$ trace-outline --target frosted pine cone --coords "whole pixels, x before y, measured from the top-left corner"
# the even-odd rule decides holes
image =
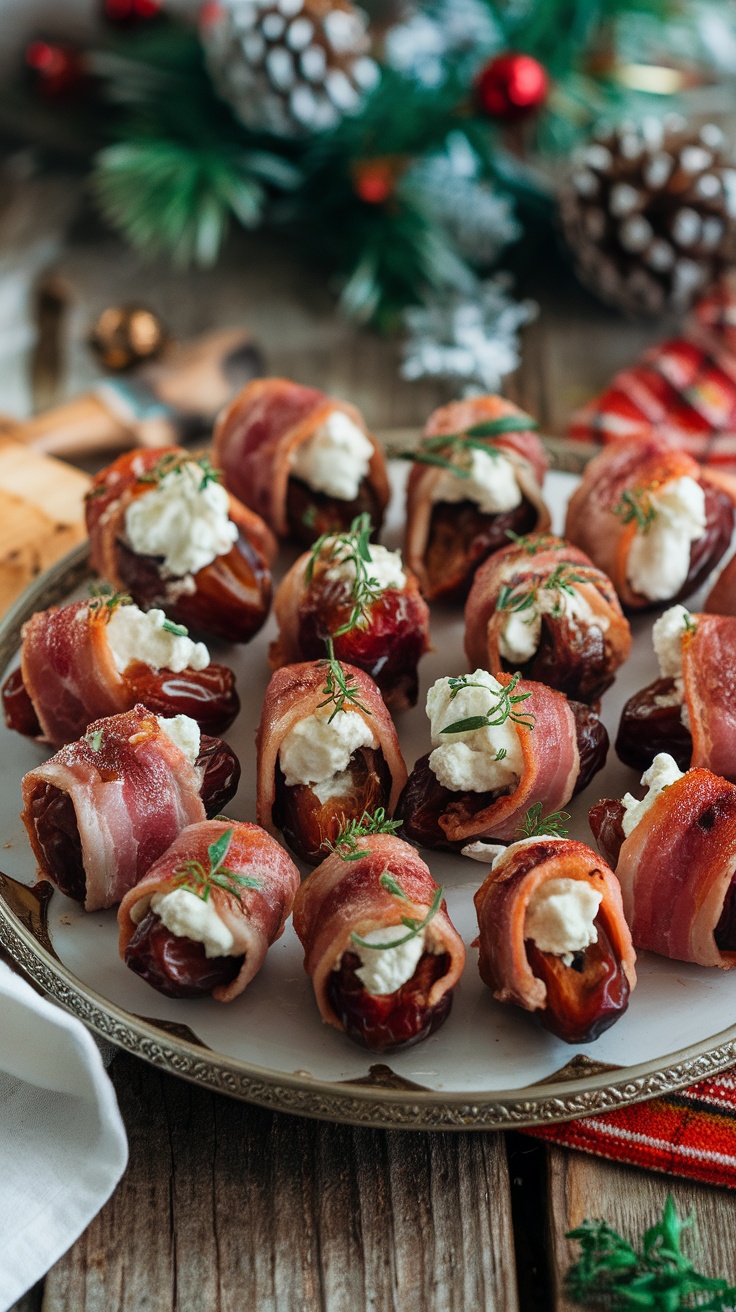
[[[639,125],[626,124],[600,133],[576,155],[570,174],[561,189],[559,199],[562,227],[581,281],[605,301],[629,313],[651,315],[669,308],[685,310],[736,256],[736,171],[722,131],[711,123],[694,132],[678,115],[662,120],[646,119]]]
[[[356,113],[379,79],[378,66],[370,56],[365,16],[347,0],[216,0],[204,7],[201,22],[202,38],[211,75],[218,91],[246,127],[292,138],[335,127],[344,115]]]

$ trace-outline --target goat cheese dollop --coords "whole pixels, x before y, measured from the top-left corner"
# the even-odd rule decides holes
[[[630,549],[627,570],[628,581],[634,590],[652,601],[665,601],[673,597],[684,584],[689,570],[691,544],[702,537],[706,528],[705,495],[702,487],[692,478],[684,476],[664,485],[663,489],[649,493],[649,501],[654,515],[650,526],[635,533]]]
[[[523,753],[516,728],[509,716],[503,724],[443,735],[442,730],[456,722],[487,715],[499,702],[502,687],[494,677],[484,670],[477,670],[471,675],[465,676],[467,681],[454,695],[450,678],[439,679],[428,692],[426,708],[431,724],[431,738],[434,749],[429,757],[429,765],[441,785],[453,791],[485,792],[518,784],[523,770]]]
[[[668,753],[658,753],[651,766],[641,777],[641,783],[649,789],[641,801],[628,792],[622,799],[624,810],[622,825],[624,833],[628,837],[643,818],[662,791],[683,776],[676,763]]]
[[[436,482],[432,496],[433,502],[448,502],[453,503],[469,500],[476,504],[481,513],[492,514],[512,510],[521,504],[523,495],[517,477],[513,462],[500,452],[491,453],[475,448],[461,452],[462,468],[466,468],[469,476],[465,477],[445,469]]]
[[[674,687],[670,692],[655,696],[656,704],[661,706],[682,704],[681,717],[682,723],[689,727],[689,717],[688,708],[684,700],[682,639],[690,624],[690,613],[684,606],[676,605],[663,613],[654,624],[652,634],[654,649],[659,664],[661,677],[675,679]]]
[[[238,536],[238,527],[229,519],[229,499],[227,491],[216,480],[205,480],[201,466],[193,460],[165,474],[151,491],[134,499],[127,508],[125,515],[125,529],[131,547],[137,554],[163,557],[162,574],[178,577],[194,574],[218,557],[229,552]]]
[[[144,613],[136,604],[117,606],[111,614],[106,627],[107,638],[118,671],[123,672],[132,662],[141,661],[155,669],[167,669],[177,673],[188,669],[202,670],[208,667],[210,658],[206,644],[193,642],[186,633],[177,633],[166,627],[168,623],[165,612],[155,608]]]
[[[361,945],[351,944],[350,949],[359,955],[362,965],[355,972],[369,995],[392,994],[411,978],[425,949],[425,929],[420,932],[397,947],[372,950]],[[405,936],[407,932],[404,926],[384,926],[360,936],[367,942],[379,944],[395,941]]]
[[[525,915],[524,938],[533,940],[540,950],[560,957],[565,965],[570,965],[576,952],[583,950],[597,941],[597,929],[594,923],[602,900],[602,894],[583,880],[562,877],[549,880],[537,887],[530,898]]]
[[[205,901],[195,893],[185,888],[178,888],[166,893],[154,893],[150,900],[150,908],[158,916],[169,931],[177,937],[184,937],[203,944],[207,958],[230,955],[234,944],[233,936],[218,914],[211,900]]]
[[[402,566],[401,553],[397,550],[393,551],[376,544],[370,544],[368,548],[370,559],[366,564],[369,575],[382,591],[391,589],[400,590],[405,587],[407,579]],[[340,558],[340,551],[338,547],[335,560],[326,571],[326,578],[332,581],[344,581],[352,585],[356,576],[355,561],[350,557]],[[323,554],[328,556],[336,540],[328,537],[323,548]]]
[[[282,741],[279,751],[279,761],[287,787],[302,784],[310,785],[320,801],[324,802],[330,797],[343,795],[349,787],[349,777],[346,773],[352,754],[361,747],[377,748],[379,744],[370,727],[359,713],[341,710],[330,720],[330,708],[326,706],[324,714],[316,713],[295,724]]]
[[[314,490],[345,501],[352,501],[357,497],[361,483],[367,474],[373,452],[373,445],[362,430],[343,412],[337,410],[332,412],[310,438],[295,449],[291,459],[291,473],[306,483]]]
[[[572,594],[563,588],[557,589],[537,587],[534,592],[534,600],[531,606],[521,611],[510,611],[499,636],[499,650],[503,659],[513,664],[523,664],[534,656],[540,643],[542,628],[542,619],[545,614],[566,618],[572,627],[579,629],[598,627],[603,633],[610,625],[607,617],[595,616],[587,601],[575,590]]]
[[[155,716],[162,729],[175,744],[191,764],[195,765],[200,749],[200,730],[197,722],[185,715],[181,714],[171,717]]]

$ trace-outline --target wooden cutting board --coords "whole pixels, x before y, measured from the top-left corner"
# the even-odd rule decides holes
[[[0,615],[4,612],[30,582],[86,536],[83,500],[91,481],[89,476],[60,460],[35,453],[22,444],[0,436]]]

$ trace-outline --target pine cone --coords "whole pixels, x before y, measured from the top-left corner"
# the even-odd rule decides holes
[[[369,47],[365,16],[347,0],[218,0],[205,6],[200,24],[209,69],[219,93],[248,129],[295,137],[335,127],[344,115],[357,112],[379,78],[378,64],[367,54]]]
[[[570,175],[560,190],[559,203],[563,230],[581,281],[605,301],[631,314],[652,315],[669,308],[685,310],[736,256],[736,173],[724,135],[713,123],[693,132],[682,118],[672,115],[663,120],[645,119],[638,127],[627,123],[601,132],[575,157]]]

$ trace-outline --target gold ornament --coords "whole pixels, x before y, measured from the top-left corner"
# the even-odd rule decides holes
[[[118,372],[127,370],[144,361],[152,359],[160,353],[167,340],[167,335],[159,317],[147,307],[137,304],[109,307],[102,312],[91,330],[89,340],[91,346],[101,363],[106,369]]]

